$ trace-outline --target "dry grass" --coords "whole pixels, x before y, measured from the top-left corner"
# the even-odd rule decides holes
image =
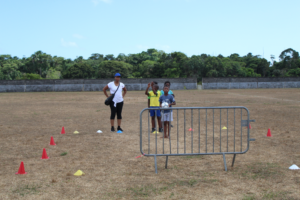
[[[299,129],[300,89],[270,89],[268,90],[237,90],[175,91],[177,106],[246,106],[250,111],[251,119],[256,119],[256,123],[252,123],[251,137],[255,138],[256,142],[251,142],[250,149],[245,155],[237,155],[234,168],[230,168],[231,156],[227,155],[228,172],[224,171],[222,156],[169,157],[168,169],[164,169],[165,158],[158,157],[158,174],[154,173],[154,159],[150,157],[134,158],[139,155],[139,112],[148,104],[143,92],[129,92],[125,100],[123,115],[123,134],[110,133],[109,108],[104,105],[104,94],[96,92],[62,93],[1,93],[0,98],[0,199],[242,199],[246,200],[259,199],[300,199],[300,171],[289,171],[288,167],[293,164],[300,165]],[[25,165],[26,175],[15,175],[22,160]],[[40,160],[43,147],[47,150],[49,160]],[[84,172],[86,176],[76,177],[72,175],[79,169]],[[62,125],[66,128],[67,135],[59,135]],[[273,138],[265,137],[269,127],[272,131]],[[48,146],[52,135],[57,145]],[[95,133],[98,129],[103,130],[102,134]],[[78,135],[72,134],[76,130],[80,131]]]

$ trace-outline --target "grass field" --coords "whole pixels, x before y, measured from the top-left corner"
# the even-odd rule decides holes
[[[300,199],[300,171],[292,171],[287,168],[293,164],[300,166],[300,125],[299,121],[300,101],[300,89],[258,89],[256,90],[205,90],[175,91],[177,106],[183,107],[232,106],[244,106],[249,109],[251,118],[257,121],[251,124],[251,138],[255,138],[256,142],[251,142],[249,151],[242,155],[237,155],[234,168],[230,167],[232,155],[227,155],[228,172],[224,172],[222,155],[206,156],[169,157],[168,169],[164,169],[165,158],[158,157],[158,175],[154,171],[154,162],[152,157],[134,158],[139,155],[139,113],[148,103],[143,91],[128,92],[124,104],[122,127],[124,134],[111,133],[109,121],[110,109],[103,104],[105,99],[103,93],[99,92],[57,93],[0,93],[0,199],[238,199],[243,200],[266,199],[286,199],[293,200]],[[15,175],[22,160],[25,165],[26,175]],[[44,147],[51,159],[45,160],[40,159]],[[86,174],[80,177],[72,176],[79,168]],[[48,146],[52,135],[57,145]],[[266,137],[268,127],[272,132],[272,138]],[[65,135],[60,134],[62,125],[67,130]],[[80,131],[78,135],[72,134],[75,130]],[[100,129],[104,132],[100,134],[95,132]]]

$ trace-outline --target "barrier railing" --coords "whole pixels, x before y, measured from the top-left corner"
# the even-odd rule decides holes
[[[232,162],[232,168],[237,154],[245,154],[249,149],[249,143],[256,140],[250,138],[250,130],[249,128],[250,122],[255,122],[255,120],[250,120],[249,110],[245,107],[173,107],[171,108],[147,108],[142,110],[140,114],[140,150],[143,156],[153,156],[155,164],[155,171],[157,174],[157,156],[166,156],[166,161],[165,168],[167,168],[169,156],[183,156],[206,155],[223,155],[225,171],[227,171],[226,154],[234,154]],[[170,127],[168,132],[169,138],[161,137],[165,133],[158,133],[158,127],[157,119],[155,119],[155,128],[157,132],[151,133],[150,123],[149,110],[161,110],[162,117],[162,121],[164,121],[163,114],[166,110],[171,110],[174,120],[170,122]],[[148,119],[143,121],[143,114],[147,114]],[[164,123],[162,123],[162,128],[164,128]],[[244,127],[248,128],[243,131]]]

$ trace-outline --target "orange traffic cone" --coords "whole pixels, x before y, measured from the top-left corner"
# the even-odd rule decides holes
[[[41,159],[49,159],[49,157],[47,155],[46,149],[44,147],[43,152]]]
[[[51,135],[50,145],[56,145],[52,136]]]
[[[271,132],[271,131],[272,130],[268,129],[267,137],[272,137]]]
[[[65,130],[64,127],[62,127],[61,134],[65,134]]]
[[[25,171],[24,164],[25,163],[21,162],[18,172],[15,174],[27,174]]]

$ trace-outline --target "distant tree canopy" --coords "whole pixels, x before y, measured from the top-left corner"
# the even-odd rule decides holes
[[[272,63],[258,55],[253,55],[250,53],[244,56],[234,53],[227,57],[221,55],[215,56],[204,54],[189,57],[181,52],[166,53],[155,49],[149,49],[140,53],[126,55],[121,53],[116,57],[112,54],[105,55],[97,53],[92,54],[87,60],[80,56],[73,60],[55,56],[52,56],[41,51],[37,51],[29,57],[20,58],[9,55],[0,55],[0,80],[31,79],[57,79],[61,78],[68,79],[79,79],[112,78],[115,72],[121,73],[123,78],[164,78],[195,77],[200,81],[202,77],[277,77],[300,76],[300,60],[299,53],[290,47],[289,49],[284,50],[278,57],[280,61],[275,61],[274,56],[271,55]]]

